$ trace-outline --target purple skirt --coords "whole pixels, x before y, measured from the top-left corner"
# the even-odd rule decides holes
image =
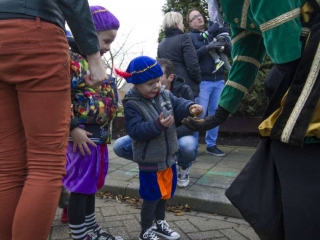
[[[88,144],[88,146],[91,152],[91,155],[86,154],[85,156],[82,156],[78,148],[74,154],[73,149],[73,142],[69,142],[67,150],[66,159],[66,175],[63,180],[64,186],[71,192],[86,194],[91,194],[95,193],[104,185],[105,179],[108,169],[108,162],[109,164],[107,145],[105,144],[97,144],[96,148]]]

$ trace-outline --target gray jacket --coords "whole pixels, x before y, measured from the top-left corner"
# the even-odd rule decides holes
[[[152,171],[154,172],[164,170],[176,162],[176,155],[178,147],[175,123],[167,128],[160,123],[159,114],[164,111],[165,116],[171,114],[175,117],[175,121],[181,122],[182,118],[189,116],[189,107],[195,103],[181,98],[177,98],[171,93],[163,88],[161,90],[160,94],[152,99],[145,98],[134,86],[126,95],[123,101],[125,108],[125,123],[127,132],[133,141],[133,161],[138,162],[140,171]]]

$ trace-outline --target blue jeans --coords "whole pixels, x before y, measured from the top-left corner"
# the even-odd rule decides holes
[[[178,144],[179,148],[178,155],[178,166],[182,167],[183,168],[187,168],[191,166],[193,161],[195,160],[198,152],[197,147],[198,145],[197,140],[194,136],[190,135],[187,135],[182,137],[178,139]],[[132,143],[132,142],[131,138],[127,135],[116,140],[113,146],[113,149],[116,155],[120,157],[124,158],[128,160],[133,160]]]
[[[124,158],[128,160],[133,160],[132,142],[131,138],[127,135],[117,139],[114,143],[113,148],[113,150],[118,157]]]
[[[204,118],[207,114],[207,112],[209,116],[214,115],[216,110],[218,106],[219,98],[223,89],[225,84],[224,80],[212,81],[206,81],[202,80],[200,84],[200,91],[199,95],[195,100],[195,102],[203,107],[203,114],[198,118]],[[206,135],[205,139],[207,147],[208,148],[216,145],[216,141],[218,136],[219,127],[217,127],[210,130],[206,131]],[[194,133],[194,137],[198,140],[199,134],[199,132]]]

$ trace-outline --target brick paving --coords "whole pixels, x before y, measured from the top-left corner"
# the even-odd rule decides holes
[[[177,216],[172,212],[166,212],[166,219],[171,227],[181,235],[181,240],[207,240],[211,239],[220,240],[257,240],[259,239],[247,222],[241,219],[218,215],[214,214],[195,211],[191,209],[190,213],[185,211],[183,216]],[[114,235],[120,235],[126,240],[137,240],[140,232],[140,210],[125,203],[119,203],[114,199],[104,199],[96,198],[96,215],[97,221],[101,227]],[[58,208],[49,238],[49,240],[68,240],[73,239],[69,233],[69,228],[67,224],[61,224],[60,219],[62,210]]]
[[[191,212],[185,212],[183,216],[176,216],[171,212],[167,212],[166,219],[172,228],[179,232],[181,236],[180,240],[205,240],[209,239],[230,240],[240,240],[244,239],[253,240],[259,239],[247,222],[242,219],[237,209],[234,208],[224,194],[225,191],[248,161],[256,149],[249,147],[227,146],[219,146],[227,155],[223,157],[217,157],[205,153],[206,149],[204,144],[199,144],[198,155],[190,170],[190,185],[186,188],[178,188],[174,197],[168,202],[173,205],[180,204],[184,205],[187,204],[191,207]],[[97,222],[105,229],[114,235],[119,235],[123,236],[125,240],[137,239],[140,231],[140,210],[130,206],[126,203],[119,204],[115,199],[103,199],[97,198],[96,203],[96,212]],[[139,196],[138,191],[139,187],[138,170],[137,164],[127,160],[120,158],[113,153],[112,144],[108,146],[109,152],[109,169],[105,184],[101,191],[108,191],[115,195],[121,195],[131,197],[135,197]],[[61,209],[58,209],[49,238],[51,240],[61,240],[72,239],[69,233],[69,229],[68,225],[62,224],[60,220]]]
[[[229,187],[232,182],[248,161],[256,149],[251,147],[227,146],[217,146],[227,154],[223,157],[217,157],[210,154],[206,154],[206,146],[203,144],[199,144],[198,155],[190,170],[190,185],[186,188],[178,188],[173,199],[169,202],[173,204],[183,203],[181,204],[189,204],[194,210],[213,213],[234,217],[241,217],[240,213],[234,208],[224,194],[225,190]],[[119,157],[113,152],[112,144],[108,146],[109,152],[109,167],[108,174],[106,178],[105,185],[102,190],[109,191],[115,194],[133,197],[139,196],[138,191],[139,187],[138,170],[137,164],[131,161]]]

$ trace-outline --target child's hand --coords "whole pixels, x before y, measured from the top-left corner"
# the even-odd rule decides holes
[[[88,148],[87,143],[95,147],[96,147],[96,144],[87,137],[92,135],[92,134],[78,127],[77,127],[73,129],[70,134],[73,140],[73,152],[76,152],[77,147],[78,147],[82,155],[85,156],[87,152],[87,154],[91,155],[90,149]]]
[[[164,118],[164,114],[163,111],[160,115],[160,120],[161,124],[165,127],[168,127],[173,124],[174,120],[173,116],[171,114],[166,118]]]
[[[195,104],[189,107],[189,112],[193,115],[194,115],[195,118],[197,118],[201,115],[203,114],[203,107],[201,105]]]

